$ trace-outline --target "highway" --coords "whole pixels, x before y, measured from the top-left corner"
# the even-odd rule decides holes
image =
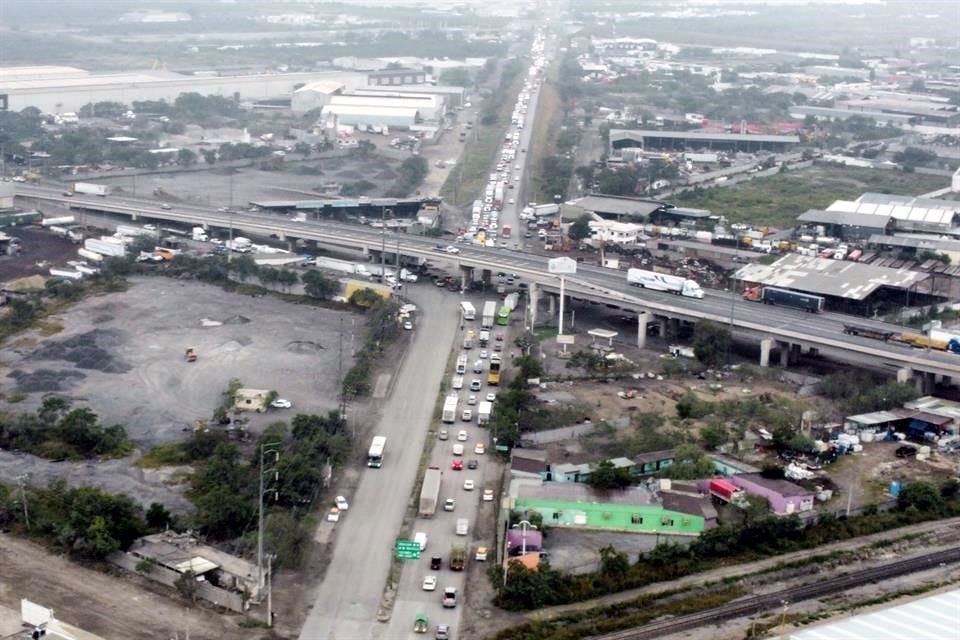
[[[807,314],[796,310],[733,299],[730,292],[707,289],[704,299],[680,298],[667,293],[636,289],[627,285],[623,272],[580,264],[576,276],[566,278],[571,295],[591,299],[632,311],[647,310],[655,314],[692,320],[709,319],[725,324],[731,322],[735,328],[811,347],[821,347],[873,358],[879,367],[892,371],[903,367],[949,376],[960,376],[960,356],[943,352],[917,349],[844,334],[843,326],[847,321],[897,332],[910,330],[903,327],[833,313]],[[547,257],[533,255],[506,248],[483,248],[458,244],[459,254],[445,254],[433,239],[392,232],[384,233],[366,226],[322,221],[299,222],[283,216],[260,213],[229,213],[192,205],[177,206],[175,210],[164,210],[154,201],[125,197],[65,197],[58,190],[18,184],[18,196],[58,202],[62,205],[193,225],[205,225],[225,229],[233,226],[235,232],[305,239],[340,246],[379,251],[382,241],[390,251],[399,244],[402,254],[428,259],[444,258],[457,261],[460,266],[516,273],[529,282],[557,290],[557,278],[547,273]]]

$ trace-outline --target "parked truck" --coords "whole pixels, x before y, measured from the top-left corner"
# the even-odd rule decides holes
[[[76,194],[93,195],[105,197],[109,194],[109,187],[106,185],[90,183],[78,182],[73,185],[72,191]]]
[[[419,517],[430,518],[436,513],[439,498],[439,494],[442,474],[438,467],[430,467],[425,472],[420,496],[418,512]]]
[[[456,422],[458,403],[458,396],[454,394],[447,396],[444,402],[442,414],[442,422],[449,424]]]
[[[43,218],[41,222],[41,227],[48,227],[56,225],[60,225],[75,224],[75,216],[60,216],[62,217]]]
[[[104,256],[124,257],[126,254],[126,247],[122,242],[115,240],[106,240],[91,238],[84,240],[84,249],[97,253]]]
[[[632,268],[627,270],[627,283],[633,286],[660,291],[664,291],[683,296],[700,299],[704,298],[704,291],[696,281],[678,276]]]
[[[486,301],[483,306],[482,321],[481,328],[486,329],[491,329],[494,325],[496,314],[496,301]]]
[[[194,241],[206,242],[210,239],[206,231],[203,227],[194,227],[193,226],[191,236]]]
[[[460,571],[464,570],[466,558],[467,558],[467,547],[463,544],[452,544],[449,559],[449,568],[453,571]]]
[[[825,300],[821,296],[774,287],[758,286],[747,288],[743,294],[743,298],[747,300],[762,302],[766,304],[770,304],[795,308],[812,313],[823,313]]]
[[[115,232],[117,236],[134,237],[142,235],[150,236],[155,234],[155,231],[153,231],[140,227],[125,225],[118,225]]]
[[[488,401],[481,401],[478,406],[477,415],[478,425],[488,424],[490,421],[492,410],[492,403]]]
[[[88,250],[89,249],[81,248],[77,250],[79,256],[94,263],[98,263],[103,261],[103,255],[97,252]]]

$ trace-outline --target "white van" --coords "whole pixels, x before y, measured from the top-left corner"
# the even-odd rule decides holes
[[[458,443],[453,445],[452,450],[454,456],[462,457],[464,453],[464,446]]]
[[[418,544],[421,551],[425,550],[428,542],[428,538],[426,532],[417,532],[414,537],[414,541]]]
[[[469,523],[468,525],[468,519],[464,518],[459,518],[456,523],[456,535],[463,536],[467,536],[468,532]]]

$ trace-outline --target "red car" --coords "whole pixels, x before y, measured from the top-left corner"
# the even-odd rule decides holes
[[[495,341],[500,342],[504,340],[504,336],[505,335],[497,333],[495,337]]]
[[[463,459],[453,459],[451,463],[451,469],[457,471],[463,470]]]

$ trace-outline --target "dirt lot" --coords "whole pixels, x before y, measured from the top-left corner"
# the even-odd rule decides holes
[[[54,609],[57,618],[108,639],[154,640],[186,636],[198,640],[248,640],[261,637],[262,633],[238,627],[239,617],[228,617],[195,607],[172,596],[165,588],[160,596],[147,581],[131,576],[119,579],[96,570],[82,567],[62,557],[55,556],[27,541],[0,534],[0,608],[19,610],[20,597]]]
[[[250,299],[208,285],[158,278],[134,279],[126,292],[88,298],[73,306],[68,314],[50,319],[64,326],[60,333],[47,339],[35,334],[22,335],[0,348],[0,392],[9,398],[16,389],[27,394],[26,400],[13,405],[0,401],[0,408],[21,411],[38,406],[44,393],[59,393],[98,412],[104,424],[122,424],[141,451],[155,444],[183,439],[198,418],[209,419],[230,379],[237,378],[247,387],[275,390],[293,402],[294,410],[276,410],[263,414],[248,414],[253,434],[274,420],[290,418],[295,412],[324,413],[337,405],[338,312],[286,303],[270,298]],[[0,459],[0,480],[9,481],[23,471],[34,474],[32,481],[43,483],[50,477],[62,476],[149,501],[170,493],[163,473],[129,468],[129,460],[79,464],[52,463],[6,453]],[[187,346],[197,350],[199,361],[187,364],[182,356]]]
[[[3,229],[4,233],[19,238],[22,252],[15,256],[0,254],[0,283],[23,277],[39,274],[48,275],[50,266],[63,266],[67,260],[76,259],[77,246],[66,240],[58,237],[47,231],[31,227]]]

